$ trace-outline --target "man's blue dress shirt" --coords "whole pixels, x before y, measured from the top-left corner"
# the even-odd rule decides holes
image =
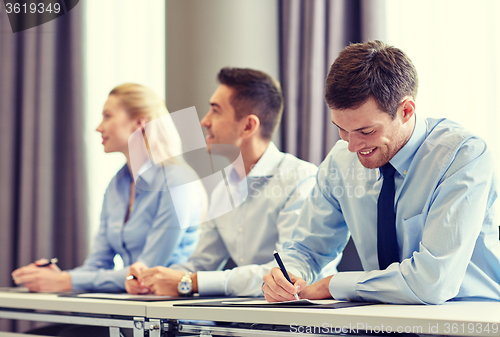
[[[395,200],[396,224],[400,261],[393,263],[384,270],[378,270],[377,241],[377,201],[382,185],[379,169],[367,169],[362,166],[355,153],[349,152],[345,141],[338,141],[320,167],[315,188],[304,205],[299,220],[299,227],[294,233],[291,241],[284,243],[283,259],[288,270],[310,282],[323,266],[341,253],[351,234],[365,271],[359,272],[342,272],[333,276],[329,285],[330,294],[337,299],[394,303],[414,303],[437,304],[450,300],[483,299],[500,300],[500,249],[498,221],[493,207],[498,195],[495,184],[492,154],[483,140],[475,136],[459,125],[446,119],[417,119],[414,131],[408,142],[389,162],[397,169],[395,176],[396,191]]]
[[[124,222],[129,204],[130,188],[132,177],[126,164],[111,181],[105,193],[99,230],[93,244],[92,250],[82,266],[69,271],[73,290],[123,291],[128,266],[138,261],[142,262],[148,266],[168,266],[172,264],[185,262],[196,246],[199,238],[198,225],[204,212],[202,202],[205,193],[200,184],[200,190],[186,192],[183,210],[175,209],[170,194],[168,190],[158,191],[158,174],[143,174],[137,184],[133,208],[126,223]],[[165,167],[170,178],[177,177],[180,181],[191,179],[189,169],[180,165],[169,165]],[[116,254],[120,255],[124,262],[125,268],[113,271],[114,265],[113,259]],[[180,224],[176,212],[186,212],[181,218],[188,224]],[[159,170],[159,166],[151,170]]]

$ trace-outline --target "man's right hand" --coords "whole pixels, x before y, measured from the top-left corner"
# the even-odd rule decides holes
[[[136,277],[130,280],[125,280],[125,286],[127,293],[136,295],[141,294],[148,294],[152,292],[149,288],[141,286],[138,280],[140,273],[148,268],[144,263],[140,262],[136,262],[129,267],[129,271],[127,275],[128,276],[132,275]]]
[[[286,301],[295,300],[294,294],[299,294],[301,290],[305,289],[307,285],[306,281],[290,273],[288,273],[291,280],[293,283],[292,285],[284,276],[280,268],[274,267],[269,274],[267,274],[263,277],[264,283],[263,287],[262,287],[265,297],[268,302],[279,302]]]

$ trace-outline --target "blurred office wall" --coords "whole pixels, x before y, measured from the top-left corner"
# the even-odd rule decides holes
[[[279,12],[280,22],[280,69],[283,92],[285,101],[282,125],[283,150],[318,165],[320,164],[333,146],[340,139],[337,128],[331,124],[331,114],[324,100],[324,84],[331,65],[340,51],[350,43],[356,43],[376,39],[385,39],[385,0],[320,0],[316,1],[298,0],[280,0]]]
[[[122,153],[104,153],[101,134],[95,130],[102,120],[102,109],[112,88],[126,82],[135,82],[149,87],[161,97],[165,98],[165,5],[164,0],[148,0],[147,6],[138,6],[138,0],[107,0],[105,1],[89,1],[81,2],[85,13],[83,21],[85,36],[84,62],[86,70],[85,75],[85,99],[84,103],[85,117],[84,133],[88,190],[87,206],[89,217],[89,241],[91,245],[100,224],[100,215],[105,191],[111,179],[127,161]],[[124,264],[120,257],[115,257],[115,263],[118,269]]]
[[[236,67],[254,68],[265,72],[279,80],[278,66],[279,50],[278,17],[278,0],[219,0],[215,1],[197,0],[166,0],[166,96],[168,109],[172,112],[189,107],[195,106],[201,119],[209,109],[208,101],[217,87],[216,76],[220,68],[227,66]]]
[[[12,286],[11,271],[40,258],[58,257],[61,269],[71,268],[82,263],[87,250],[86,232],[87,228],[85,202],[86,190],[82,135],[83,131],[82,28],[81,24],[82,16],[81,6],[77,6],[70,12],[55,20],[27,30],[13,33],[5,9],[0,4],[0,212],[0,286]],[[2,319],[0,329],[8,330],[14,326]]]

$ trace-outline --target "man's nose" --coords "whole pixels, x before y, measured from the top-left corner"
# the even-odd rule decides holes
[[[357,152],[362,149],[366,146],[365,142],[360,139],[357,135],[353,133],[349,133],[349,134],[347,137],[348,146],[348,150],[351,152]]]

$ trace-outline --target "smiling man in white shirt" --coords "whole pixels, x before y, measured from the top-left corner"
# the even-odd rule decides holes
[[[229,185],[235,204],[240,204],[244,197],[243,191],[248,190],[248,197],[235,209],[206,223],[203,227],[199,244],[187,263],[166,268],[158,266],[149,269],[140,263],[131,266],[129,273],[138,279],[126,281],[127,290],[132,293],[143,293],[152,292],[159,295],[188,295],[195,293],[202,295],[261,296],[262,277],[276,264],[273,260],[273,250],[281,250],[282,243],[290,239],[302,205],[314,185],[314,177],[318,168],[314,165],[279,151],[271,139],[280,122],[283,106],[283,101],[279,83],[263,72],[250,69],[222,68],[218,75],[219,86],[210,99],[210,110],[200,123],[207,129],[207,144],[229,144],[240,148],[245,170],[234,170],[228,175]],[[218,202],[227,196],[227,187],[221,182],[212,193],[208,219],[217,211]],[[220,264],[230,256],[237,266],[230,270],[216,271]],[[338,260],[328,266],[329,270],[335,270]],[[138,292],[136,287],[142,287]]]

